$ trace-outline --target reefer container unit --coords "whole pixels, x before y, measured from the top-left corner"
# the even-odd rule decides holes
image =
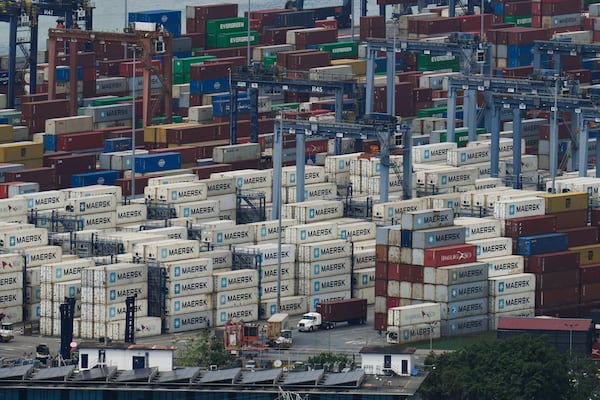
[[[438,303],[425,303],[389,308],[387,312],[388,316],[388,326],[406,326],[418,324],[432,323],[441,319],[441,305]]]
[[[477,260],[503,256],[507,256],[512,254],[512,239],[504,237],[498,237],[496,238],[486,239],[469,242],[469,244],[477,245]]]
[[[40,279],[45,282],[49,283],[53,283],[76,280],[81,280],[85,285],[87,282],[82,272],[83,271],[95,266],[94,260],[90,258],[82,258],[73,260],[55,262],[47,261],[40,267]],[[93,286],[91,280],[89,286]]]
[[[468,317],[478,315],[484,315],[487,319],[488,301],[488,296],[484,297],[462,301],[446,303],[440,303],[442,309],[441,314],[441,319],[443,320]]]
[[[235,178],[235,187],[238,189],[245,189],[270,188],[272,185],[272,170],[253,170],[250,169],[246,170],[241,170],[215,173],[211,174],[211,179],[216,178]]]
[[[330,200],[316,200],[299,203],[286,204],[284,207],[285,218],[293,218],[303,224],[320,221],[340,218],[344,216],[344,209],[342,201]]]
[[[144,204],[128,204],[124,205],[117,205],[116,210],[117,225],[125,225],[137,222],[141,222],[147,220],[147,206]]]
[[[260,244],[248,246],[241,246],[236,248],[236,252],[256,254],[262,267],[273,265],[280,263],[282,264],[293,263],[296,258],[295,246],[290,244],[281,244],[281,251],[279,252],[279,244],[267,244]]]
[[[293,244],[300,244],[320,242],[337,239],[337,225],[333,220],[328,222],[322,222],[310,224],[296,225],[290,227],[286,229],[285,242]]]
[[[449,226],[440,228],[430,229],[419,231],[402,231],[402,247],[407,247],[415,249],[426,249],[447,246],[456,245],[465,243],[465,232],[464,228],[460,227]]]
[[[488,264],[488,277],[490,278],[506,276],[516,274],[520,274],[524,272],[524,260],[523,256],[517,255],[509,255],[505,256],[489,258],[485,260]]]
[[[119,286],[103,287],[97,287],[93,288],[93,300],[94,304],[107,304],[124,303],[127,297],[136,295],[138,299],[145,299],[148,295],[148,286],[146,282],[142,283],[138,283]],[[84,302],[84,287],[82,287],[82,302]]]
[[[449,143],[439,143],[416,146],[413,147],[413,152],[414,162],[418,163],[435,162],[446,162],[447,158],[448,151],[452,150],[457,148],[457,144],[453,142]]]
[[[27,203],[27,210],[39,210],[37,211],[56,209],[61,209],[65,207],[67,198],[67,193],[63,191],[52,190],[48,191],[44,191],[35,193],[28,193],[17,197],[26,199]]]
[[[292,263],[281,264],[279,267],[276,263],[268,266],[261,266],[259,270],[259,277],[261,282],[270,282],[277,281],[278,273],[280,269],[281,275],[280,274],[281,279],[297,279],[297,269],[295,263],[291,262]]]
[[[409,212],[402,214],[401,223],[402,228],[408,230],[420,230],[452,226],[454,218],[454,211],[451,209],[439,209],[435,210],[426,210]]]
[[[217,200],[205,200],[203,201],[198,201],[175,204],[174,205],[176,217],[181,218],[194,218],[198,220],[218,219],[221,211],[220,206],[220,202]]]
[[[198,182],[199,180],[197,174],[188,173],[184,174],[173,175],[167,176],[155,177],[148,179],[147,187],[148,186],[168,185],[172,184],[181,183]]]
[[[354,242],[371,240],[375,239],[376,235],[376,226],[374,222],[362,221],[357,219],[357,220],[347,222],[347,223],[342,220],[341,219],[337,226],[338,233],[338,237],[345,240],[350,240]]]
[[[263,243],[271,241],[277,241],[279,237],[279,220],[273,220],[271,221],[265,221],[252,223],[248,224],[255,228],[255,243]],[[282,219],[281,221],[282,239],[285,240],[285,233],[287,228],[292,226],[296,224],[296,221],[292,219]]]
[[[441,321],[441,334],[445,336],[459,336],[486,332],[488,329],[488,315],[478,315],[463,318],[459,318]]]
[[[437,324],[425,323],[427,324],[420,324],[408,325],[400,327],[395,326],[391,326],[386,334],[386,339],[387,343],[398,344],[408,343],[440,338],[441,327],[439,323]]]
[[[4,309],[4,307],[8,308],[10,307],[23,306],[23,289],[11,289],[13,290],[8,290],[0,292],[0,303]]]
[[[187,314],[193,312],[211,311],[213,308],[213,299],[212,294],[200,294],[191,296],[179,297],[168,300],[167,305],[168,315],[178,315]]]
[[[25,248],[42,246],[48,244],[48,231],[44,228],[30,228],[26,229],[18,230],[11,232],[0,232],[0,247],[6,250],[22,249]]]
[[[15,253],[6,253],[4,254],[0,254],[0,266],[3,268],[0,268],[0,274],[4,273],[15,272],[22,272],[24,265],[24,260],[22,255]]]
[[[201,257],[199,258],[188,259],[172,262],[163,263],[162,266],[166,269],[167,277],[170,281],[177,281],[190,279],[207,276],[211,276],[213,270],[212,259],[208,257]]]
[[[110,212],[116,210],[117,203],[117,199],[115,195],[100,195],[98,196],[71,198],[66,201],[65,212],[72,213],[77,215],[88,214],[94,214]]]
[[[326,293],[336,293],[342,291],[350,291],[351,287],[351,276],[349,272],[348,274],[330,276],[326,277],[321,277],[309,280],[304,280],[298,283],[298,294],[307,296],[320,295]]]
[[[236,225],[232,226],[228,226],[204,229],[202,232],[202,241],[210,243],[216,246],[227,246],[233,244],[250,243],[254,242],[254,230],[252,226],[244,225]]]
[[[352,273],[352,260],[349,256],[345,258],[340,258],[304,263],[302,262],[298,263],[298,276],[299,280],[315,279],[323,277],[344,275]]]
[[[224,326],[227,321],[234,320],[242,320],[248,322],[257,321],[259,318],[259,313],[258,304],[250,304],[244,306],[227,308],[223,309],[219,309],[215,310],[215,326]]]
[[[294,279],[289,279],[287,280],[282,280],[278,285],[278,282],[261,282],[261,286],[259,288],[259,296],[261,301],[266,299],[270,299],[277,298],[277,296],[291,296],[295,294],[295,283]]]
[[[523,292],[506,295],[495,296],[489,298],[489,305],[488,309],[490,313],[494,313],[505,312],[529,309],[533,309],[535,306],[535,293],[533,290],[528,292]]]
[[[470,241],[493,238],[501,236],[501,223],[499,220],[490,218],[480,218],[463,217],[455,219],[454,224],[466,227],[465,228],[466,241]]]
[[[89,267],[83,270],[82,271],[82,281],[88,286],[102,287],[119,286],[129,284],[134,284],[147,282],[147,268],[145,264],[140,264],[119,263],[103,266]]]
[[[479,281],[462,284],[450,285],[435,285],[435,299],[426,298],[429,297],[424,294],[425,300],[434,300],[438,302],[451,302],[483,297],[487,296],[488,290],[488,280]]]
[[[305,186],[304,197],[306,201],[315,200],[334,200],[337,196],[337,184],[334,182],[326,182],[322,183],[312,184]],[[295,201],[297,197],[297,193],[296,186],[292,186],[287,188],[287,202],[291,202]]]
[[[181,203],[205,200],[207,197],[207,191],[206,184],[199,182],[187,182],[183,183],[179,183],[160,185],[152,187],[146,187],[145,191],[146,197],[151,200],[160,201],[170,203]]]
[[[200,249],[198,241],[192,240],[166,240],[162,241],[136,244],[136,256],[141,257],[145,260],[153,260],[159,262],[167,262],[199,257]]]
[[[383,203],[373,204],[373,219],[389,222],[388,221],[398,220],[402,217],[402,213],[416,211],[426,210],[428,207],[426,199],[420,198],[415,199],[395,201]]]
[[[523,292],[529,292],[536,289],[536,279],[535,274],[527,273],[520,274],[512,274],[514,275],[495,277],[489,278],[489,296],[497,296],[506,295]]]
[[[24,285],[23,284],[23,273],[19,271],[20,272],[11,272],[0,274],[0,292],[16,289],[22,289]]]
[[[565,233],[548,233],[534,236],[522,236],[517,239],[517,246],[516,253],[523,255],[530,255],[546,253],[556,251],[565,251],[568,247],[568,235]]]
[[[62,258],[62,248],[58,246],[40,246],[38,247],[26,248],[18,251],[22,254],[26,264],[29,269],[33,267],[38,267],[47,263],[60,262]]]
[[[347,257],[351,257],[352,253],[352,245],[350,242],[340,239],[336,240],[331,240],[318,243],[302,244],[298,245],[298,249],[297,260],[300,262],[310,262]]]
[[[175,333],[203,329],[210,326],[214,326],[213,311],[197,311],[186,314],[174,316],[167,316],[165,319],[166,329],[166,333]]]
[[[14,198],[4,199],[0,199],[0,218],[8,218],[21,215],[26,215],[27,211],[27,200],[24,198],[18,198]]]
[[[484,280],[488,278],[488,265],[484,262],[475,262],[471,263],[468,263],[451,266],[436,268],[426,268],[435,271],[435,284],[442,285],[452,285],[480,281]],[[427,275],[427,271],[424,271],[424,276]]]
[[[305,175],[304,180],[305,184],[312,184],[321,183],[325,182],[325,168],[321,166],[316,166],[307,165],[305,168]],[[287,167],[282,167],[282,186],[286,187],[291,186],[295,186],[297,182],[296,166],[291,166]]]
[[[221,291],[248,288],[258,288],[258,271],[253,269],[240,269],[240,270],[220,272],[221,271],[213,272],[214,284],[215,291],[219,292]]]
[[[304,296],[290,296],[286,297],[281,297],[279,304],[279,312],[284,312],[290,315],[301,315],[307,312],[307,298]],[[264,301],[261,301],[260,308],[262,318],[267,318],[277,313],[278,313],[277,302],[275,299],[268,299]]]
[[[126,319],[127,311],[126,305],[124,304],[112,304],[108,305],[104,304],[93,304],[93,321],[100,323],[118,320],[122,320]],[[136,299],[134,310],[136,316],[147,316],[148,312],[148,299]],[[60,313],[57,313],[56,318],[60,319]],[[84,319],[89,319],[89,317]]]
[[[506,200],[495,201],[493,213],[494,217],[502,220],[511,218],[515,218],[531,216],[542,215],[545,213],[545,203],[544,199],[537,197],[527,197],[523,198]]]
[[[168,282],[167,287],[167,298],[174,298],[178,297],[212,293],[214,288],[212,276],[208,275],[206,276],[201,276],[190,278],[183,280],[177,280]]]

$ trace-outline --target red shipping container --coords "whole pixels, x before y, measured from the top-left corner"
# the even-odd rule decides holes
[[[465,244],[463,245],[458,245],[441,247],[424,250],[424,266],[433,267],[441,267],[474,262],[477,260],[476,247],[477,246]]]
[[[441,17],[439,18],[415,19],[409,20],[409,32],[421,35],[429,35],[442,33],[457,32],[461,31],[461,17]],[[412,30],[410,26],[415,27]]]
[[[191,168],[192,172],[198,175],[198,179],[209,179],[211,174],[214,173],[231,171],[232,169],[231,164],[211,164],[213,165],[198,166]]]
[[[96,56],[95,52],[78,52],[76,57],[77,59],[77,65],[85,69],[88,68],[95,68],[96,62]],[[70,66],[70,55],[58,55],[55,60],[56,60],[56,65],[61,66]]]
[[[246,56],[228,57],[216,59],[212,59],[206,60],[205,59],[204,64],[213,64],[217,63],[226,62],[231,63],[234,69],[235,70],[240,67],[246,66],[248,64],[247,61],[247,54]]]
[[[550,253],[528,256],[524,257],[524,272],[544,273],[548,273],[576,268],[579,264],[579,253],[571,251],[565,251],[561,252]]]
[[[48,166],[55,169],[57,175],[86,173],[87,172],[96,171],[96,153],[85,153],[81,154],[72,154],[64,156],[52,157],[48,158]]]
[[[511,45],[515,45],[532,44],[536,40],[548,40],[551,36],[550,32],[546,29],[532,28],[515,27],[513,28],[506,28],[507,32],[507,44]]]
[[[580,292],[578,286],[572,286],[568,287],[564,286],[556,289],[540,290],[536,289],[535,293],[536,301],[536,308],[554,307],[567,305],[578,304],[580,299]]]
[[[581,285],[581,291],[580,302],[585,303],[585,302],[600,301],[600,281],[595,283],[587,283]]]
[[[283,9],[267,9],[263,10],[251,10],[250,14],[250,18],[260,20],[262,27],[274,25],[277,14],[282,13],[288,12],[291,10]],[[243,14],[247,17],[247,11]]]
[[[337,30],[338,28],[337,20],[333,19],[327,19],[323,20],[319,20],[315,21],[315,27],[321,27],[329,29]]]
[[[580,281],[580,271],[576,267],[571,269],[543,274],[536,273],[536,281],[535,288],[541,290],[554,289],[563,287],[568,286],[575,286],[579,285]]]
[[[473,32],[480,33],[481,31],[482,19],[481,14],[476,14],[474,15],[467,15],[459,17],[460,21],[460,28],[462,32]],[[493,14],[483,14],[483,27],[484,31],[488,30],[492,26],[493,20]]]
[[[0,199],[5,199],[9,198],[9,188],[13,185],[22,183],[26,183],[27,182],[19,181],[16,181],[12,182],[4,182],[0,183]]]
[[[138,176],[135,177],[135,194],[139,195],[144,193],[144,188],[148,185],[148,180],[152,177],[157,177],[162,175],[154,174],[155,175],[150,174],[152,175]],[[115,180],[115,185],[121,187],[123,196],[132,196],[132,184],[131,186],[132,178],[120,178]]]
[[[375,283],[375,296],[387,296],[387,280],[376,280]]]
[[[43,154],[43,167],[50,167],[50,159],[56,157],[64,157],[72,154],[71,152],[63,151],[57,151],[55,152],[47,152]]]
[[[212,3],[212,4],[193,6],[193,16],[191,9],[186,9],[186,18],[205,19],[212,19],[233,18],[238,16],[238,3]]]
[[[290,30],[303,28],[299,26],[294,26],[292,27],[283,27],[269,28],[264,30],[262,42],[265,45],[269,45],[286,44],[286,39],[287,31]]]
[[[308,52],[303,52],[288,54],[285,58],[286,63],[285,67],[291,70],[309,70],[310,68],[330,66],[330,52],[322,51],[310,51]],[[279,64],[279,53],[278,52],[277,57],[278,66]]]
[[[533,2],[531,5],[531,14],[538,16],[554,16],[566,14],[573,14],[581,12],[580,5],[579,3],[571,1],[555,2],[554,3],[543,1],[545,2]]]
[[[124,61],[119,64],[119,76],[128,78],[133,77],[134,67],[134,61]],[[152,60],[151,63],[153,70],[154,74],[162,74],[162,60]],[[135,76],[142,76],[145,68],[141,61],[135,61]]]
[[[253,169],[264,169],[263,167],[260,159],[255,159],[257,160],[248,160],[235,162],[231,162],[232,170]],[[237,143],[241,143],[240,139]],[[271,168],[272,166],[268,167]]]
[[[581,227],[558,230],[558,232],[562,233],[566,233],[568,236],[568,247],[580,246],[598,243],[599,235],[597,226],[585,226]]]
[[[185,34],[182,34],[182,37],[187,37],[191,39],[191,41],[192,49],[196,48],[200,48],[205,46],[206,35],[203,33],[189,32]]]
[[[504,236],[514,238],[521,236],[527,236],[556,232],[556,219],[554,215],[539,215],[541,216],[536,216],[508,219],[505,222],[505,231]]]
[[[190,67],[190,80],[204,80],[224,78],[228,78],[228,71],[232,69],[233,65],[231,62],[216,62],[212,64],[192,64]]]
[[[587,225],[587,210],[575,210],[561,213],[553,214],[556,218],[556,226],[557,230],[567,229],[571,228],[582,227]]]
[[[295,32],[295,46],[298,50],[307,48],[312,45],[315,45],[325,43],[331,43],[337,41],[337,30],[326,28],[311,28],[313,29],[300,30]]]
[[[387,329],[387,312],[385,313],[381,313],[375,312],[374,315],[374,329],[377,331],[386,331]]]
[[[5,182],[25,181],[26,182],[36,182],[40,184],[40,191],[46,190],[50,190],[54,187],[55,175],[55,171],[53,168],[45,167],[26,169],[15,171],[9,171],[4,173]]]
[[[68,134],[60,135],[56,136],[56,150],[61,151],[73,151],[84,150],[101,149],[103,146],[103,135],[99,132],[91,131],[93,132],[88,132]]]
[[[386,300],[387,309],[400,306],[400,301],[401,299],[397,297],[387,297]]]
[[[580,278],[580,283],[583,284],[597,283],[600,282],[600,264],[590,264],[588,265],[583,265],[579,266]]]
[[[221,146],[229,144],[229,139],[222,139],[224,140],[219,140],[204,142],[200,143],[197,148],[197,158],[199,159],[208,158],[212,158],[213,152],[214,147]]]
[[[24,119],[30,118],[34,118],[43,120],[45,129],[45,119],[52,118],[58,118],[67,116],[70,114],[69,101],[65,99],[57,99],[53,100],[39,101],[21,104],[21,109]]]
[[[517,16],[530,15],[532,12],[532,1],[518,1],[516,2],[512,2],[504,4],[504,16]]]
[[[406,272],[405,270],[403,274],[402,268],[406,266],[403,264],[394,263],[391,263],[387,264],[387,275],[386,279],[392,281],[399,281],[401,280],[401,276],[407,276]],[[376,278],[377,280],[377,275]]]

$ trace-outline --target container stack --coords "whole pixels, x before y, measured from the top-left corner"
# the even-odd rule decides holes
[[[380,183],[381,160],[376,157],[366,158],[368,157],[363,157],[351,160],[350,167],[350,174],[349,179],[352,186],[353,194],[360,196],[374,196],[379,195],[381,190]],[[398,196],[402,196],[402,173],[403,169],[402,156],[398,155],[390,155],[390,163],[394,163],[395,167],[390,169],[388,190],[391,195]]]
[[[573,30],[579,30],[581,26],[582,20],[581,5],[576,2],[570,2],[565,0],[553,1],[543,0],[539,2],[532,2],[532,26],[537,28],[556,29],[567,30],[563,28],[570,28]]]
[[[212,326],[222,326],[228,321],[234,319],[248,321],[255,321],[259,319],[259,312],[258,299],[259,301],[258,271],[254,269],[240,269],[238,270],[222,272],[218,271],[213,273],[214,286],[215,320]]]
[[[0,308],[0,312],[6,315],[6,322],[15,323],[23,322],[23,312],[24,300],[23,295],[25,270],[24,269],[24,261],[21,255],[14,253],[9,253],[0,255],[0,297],[2,300]]]
[[[425,302],[423,303],[389,308],[387,317],[388,323],[387,342],[401,344],[419,341],[438,339],[441,335],[441,319],[442,307],[437,303]]]

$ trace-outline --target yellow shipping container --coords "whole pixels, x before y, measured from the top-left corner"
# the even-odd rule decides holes
[[[159,142],[157,139],[157,127],[159,126],[148,126],[144,127],[144,142],[149,144],[154,143],[166,143],[166,141],[164,142]]]
[[[42,158],[43,154],[43,143],[28,141],[21,142],[9,143],[0,144],[0,162],[12,162],[16,161],[21,162],[21,161]]]
[[[585,192],[566,192],[568,193],[546,194],[540,194],[537,196],[545,199],[545,214],[554,214],[563,212],[587,209],[589,204],[589,195]]]
[[[199,124],[191,123],[173,123],[171,124],[164,124],[160,125],[148,126],[144,128],[144,141],[147,143],[154,143],[167,144],[167,130],[173,128],[180,128],[190,126],[196,126]]]
[[[331,60],[331,65],[349,65],[352,67],[352,71],[354,75],[366,75],[366,60],[346,59],[339,59],[337,60]]]
[[[570,251],[577,251],[580,255],[580,265],[586,265],[600,263],[600,244],[594,244],[592,245],[581,246],[573,247],[569,248]]]
[[[13,126],[9,124],[0,124],[0,142],[5,143],[14,141],[13,140]]]

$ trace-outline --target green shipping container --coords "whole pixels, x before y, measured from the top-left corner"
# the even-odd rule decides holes
[[[265,67],[269,67],[274,65],[276,62],[277,58],[276,54],[275,56],[264,56],[263,59],[263,63]]]
[[[206,35],[227,33],[234,32],[247,32],[248,26],[248,19],[241,17],[234,18],[229,18],[208,20],[206,24]]]
[[[520,27],[531,27],[532,25],[532,16],[530,15],[522,15],[520,16],[505,16],[504,18],[504,22],[507,23],[512,23]]]
[[[458,147],[466,147],[468,140],[469,135],[468,128],[455,128],[455,141]],[[440,142],[447,142],[447,132],[442,132],[440,135]],[[476,128],[476,134],[478,135],[486,133],[485,128]]]
[[[131,102],[133,98],[130,96],[126,96],[124,97],[118,97],[102,99],[97,99],[93,101],[93,105],[94,107],[101,106],[113,105],[120,102]]]
[[[417,59],[417,63],[418,71],[422,72],[425,71],[436,71],[445,70],[449,71],[456,72],[460,71],[460,61],[459,57],[452,55],[439,55],[423,54],[419,54]]]
[[[287,110],[292,110],[296,111],[299,110],[300,104],[301,103],[282,103],[280,104],[273,104],[271,108],[272,112],[272,113],[276,113],[280,111]]]
[[[206,42],[208,47],[224,48],[246,46],[248,43],[248,32],[229,32],[231,33],[211,34],[207,35]],[[254,31],[250,31],[250,44],[254,45],[258,44],[258,32]]]
[[[326,51],[330,53],[332,59],[354,58],[358,56],[358,42],[345,41],[347,42],[340,42],[326,43],[317,45],[317,49],[321,51]]]
[[[179,58],[173,60],[173,71],[174,75],[177,74],[182,74],[180,75],[188,74],[189,76],[190,65],[198,63],[202,63],[206,60],[217,58],[214,56],[194,56],[196,57]]]

